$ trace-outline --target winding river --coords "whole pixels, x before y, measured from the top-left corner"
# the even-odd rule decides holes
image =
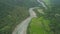
[[[34,7],[29,9],[30,16],[23,21],[18,25],[17,26],[13,32],[11,33],[14,34],[26,34],[26,32],[28,25],[33,17],[37,17],[35,12],[32,10],[35,9]],[[39,0],[36,1],[39,2],[41,5],[42,3],[42,6],[46,8],[47,10],[47,8],[43,2]]]

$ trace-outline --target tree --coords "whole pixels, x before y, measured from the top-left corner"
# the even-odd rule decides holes
[[[51,29],[51,32],[52,30],[54,34],[60,34],[60,3],[59,5],[60,1],[59,3],[60,0],[50,0],[51,2],[50,1],[50,6],[48,5],[46,6],[49,6],[48,11],[47,9],[45,13],[46,13],[45,17],[46,15],[46,18],[50,20],[51,22],[49,25]]]

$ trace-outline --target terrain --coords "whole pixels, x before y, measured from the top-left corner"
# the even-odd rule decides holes
[[[25,33],[30,34],[60,34],[60,3],[59,5],[60,1],[60,0],[0,0],[0,34],[27,34]],[[37,19],[36,17],[37,15]],[[35,8],[34,9],[34,7],[35,7]],[[33,19],[33,17],[34,17],[34,18]]]
[[[0,34],[12,34],[13,31],[18,24],[19,24],[28,17],[30,16],[29,13],[29,8],[32,7],[37,6],[36,1],[37,0],[0,0]]]

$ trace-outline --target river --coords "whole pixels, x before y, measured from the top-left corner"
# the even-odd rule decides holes
[[[17,26],[13,32],[12,34],[26,34],[26,32],[28,25],[33,17],[37,17],[35,12],[32,10],[35,8],[31,8],[29,9],[30,17],[27,18],[18,25]]]
[[[37,17],[36,14],[33,9],[35,9],[33,6],[33,8],[29,8],[29,10],[30,16],[23,21],[18,25],[17,26],[13,32],[11,33],[14,34],[26,34],[27,30],[26,32],[28,25],[33,17]],[[43,2],[39,0],[36,1],[39,2],[41,5],[42,3],[42,5],[46,10],[47,8]]]

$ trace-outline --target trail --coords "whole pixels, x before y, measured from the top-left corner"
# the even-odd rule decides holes
[[[30,8],[29,10],[30,16],[31,17],[29,17],[20,23],[15,29],[12,34],[26,34],[26,32],[28,25],[33,17],[37,17],[35,12],[32,10],[35,8]]]

